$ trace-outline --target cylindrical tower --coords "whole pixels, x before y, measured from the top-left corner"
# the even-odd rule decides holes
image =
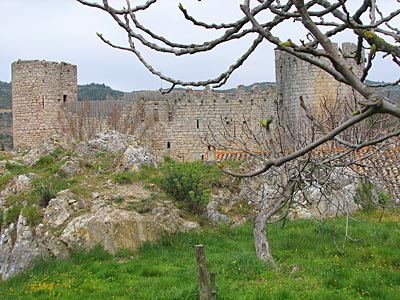
[[[13,141],[14,147],[22,145],[34,146],[39,144],[42,140],[61,129],[61,125],[60,118],[63,105],[68,103],[77,101],[77,66],[61,62],[62,63],[35,60],[25,61],[18,60],[12,64],[12,100],[13,122]]]
[[[300,96],[302,96],[305,103],[309,108],[317,112],[321,109],[321,104],[323,100],[327,106],[332,105],[338,100],[344,100],[349,101],[356,96],[359,97],[350,87],[337,81],[329,74],[323,70],[286,52],[275,50],[275,57],[276,85],[278,101],[278,113],[283,113],[282,117],[290,122],[300,122],[299,118],[304,116],[303,110],[300,106]],[[351,43],[343,43],[341,49],[341,53],[348,63],[352,70],[357,76],[361,76],[363,66],[356,63],[355,55],[356,53],[356,45]],[[319,59],[329,65],[330,63],[327,59],[321,58]]]

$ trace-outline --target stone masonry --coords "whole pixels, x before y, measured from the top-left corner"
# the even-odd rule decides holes
[[[181,161],[204,159],[206,155],[212,155],[211,141],[218,141],[223,147],[230,143],[231,148],[238,144],[230,140],[234,136],[245,140],[244,129],[249,129],[254,132],[260,131],[261,127],[258,120],[274,116],[275,112],[272,104],[275,96],[273,89],[261,90],[257,86],[249,93],[245,92],[243,86],[239,86],[233,94],[227,94],[214,92],[209,88],[199,91],[187,90],[170,96],[166,95],[166,99],[153,100],[143,99],[133,105],[140,107],[142,112],[139,117],[143,122],[136,131],[136,135],[140,135],[146,141],[162,155],[170,156]],[[145,134],[139,133],[146,130]]]
[[[335,80],[332,76],[323,70],[286,52],[276,50],[275,55],[276,88],[279,107],[279,111],[286,113],[283,117],[296,124],[303,115],[300,103],[300,95],[308,108],[319,110],[321,101],[325,101],[328,106],[331,105],[338,99],[350,101],[362,96],[356,93],[348,86]],[[356,51],[356,45],[352,43],[343,43],[340,48],[340,52],[347,61],[353,72],[361,78],[363,65],[357,64],[355,59]],[[319,58],[324,62],[329,65],[329,63],[326,58]]]
[[[23,145],[34,146],[50,135],[60,130],[60,112],[63,105],[69,102],[77,102],[77,66],[62,62],[60,63],[36,60],[28,61],[23,61],[19,60],[12,64],[12,95],[13,125],[13,137],[14,147]]]
[[[263,90],[255,86],[251,92],[246,92],[241,85],[231,94],[216,92],[208,88],[201,90],[180,90],[164,95],[154,91],[137,92],[131,95],[133,102],[127,103],[120,121],[120,131],[136,135],[159,153],[181,161],[211,158],[215,153],[213,145],[221,149],[243,149],[241,142],[248,145],[249,150],[262,140],[262,130],[259,120],[277,116],[278,112],[283,112],[280,117],[291,126],[297,126],[299,119],[303,114],[300,105],[300,95],[305,101],[306,105],[312,109],[318,109],[320,102],[332,103],[339,98],[353,99],[358,96],[352,89],[338,82],[330,75],[318,68],[287,53],[275,51],[276,89],[271,87]],[[16,61],[12,66],[14,146],[25,144],[32,146],[37,144],[47,136],[61,129],[60,112],[67,103],[77,102],[77,83],[76,66],[64,63],[57,63],[42,61]],[[362,66],[356,64],[354,58],[355,44],[343,43],[340,50],[356,74],[360,74]],[[113,124],[115,120],[105,120],[104,124]]]

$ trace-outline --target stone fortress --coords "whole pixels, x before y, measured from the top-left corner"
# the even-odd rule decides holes
[[[334,101],[339,97],[355,94],[350,88],[334,80],[330,75],[316,67],[280,51],[275,52],[276,86],[263,89],[256,86],[251,92],[246,92],[243,86],[239,86],[234,93],[230,94],[213,91],[208,87],[201,91],[192,89],[174,91],[168,95],[153,91],[133,93],[133,102],[127,103],[125,111],[125,122],[137,122],[132,133],[149,144],[162,155],[167,155],[181,161],[211,158],[214,149],[208,141],[211,137],[221,142],[221,148],[231,146],[230,135],[241,136],[243,127],[260,133],[261,127],[259,120],[277,116],[278,112],[285,112],[285,115],[294,120],[303,114],[298,100],[302,95],[308,107],[317,107],[321,100]],[[34,146],[50,135],[63,130],[63,123],[60,118],[66,105],[77,102],[77,67],[63,62],[59,63],[35,60],[37,61],[17,61],[12,64],[13,124],[14,147],[25,145]],[[352,66],[354,72],[361,72],[362,66],[356,64],[354,58],[355,44],[345,43],[341,47],[342,52]]]

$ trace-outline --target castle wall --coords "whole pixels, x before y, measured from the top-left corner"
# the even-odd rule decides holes
[[[244,148],[239,144],[239,140],[251,143],[249,136],[245,132],[257,133],[262,129],[258,121],[275,115],[273,102],[275,95],[273,90],[262,91],[256,88],[250,93],[245,93],[242,87],[239,87],[234,94],[215,93],[208,89],[201,91],[188,90],[174,95],[171,99],[145,100],[136,105],[141,105],[143,109],[143,125],[135,134],[140,136],[155,148],[159,150],[162,155],[166,155],[182,161],[204,159],[207,154],[212,155],[210,144],[220,143],[220,149],[228,146]],[[139,133],[145,130],[144,134]]]
[[[59,112],[65,103],[77,101],[77,66],[62,62],[60,63],[35,60],[29,61],[19,61],[12,63],[12,98],[13,120],[13,137],[14,147],[21,145],[35,146],[48,136],[60,130]]]
[[[339,99],[359,97],[350,88],[338,82],[326,72],[285,52],[276,51],[276,91],[272,89],[262,90],[258,87],[247,93],[241,85],[233,94],[213,92],[210,88],[199,91],[195,90],[177,91],[164,95],[157,92],[140,92],[133,96],[135,101],[124,108],[114,107],[108,116],[96,116],[100,123],[93,123],[87,113],[95,110],[91,108],[86,110],[83,124],[98,124],[89,128],[88,132],[92,134],[96,127],[104,129],[108,126],[120,131],[136,135],[162,155],[167,155],[182,161],[204,159],[207,154],[212,156],[211,144],[221,149],[242,150],[247,147],[251,150],[257,148],[257,143],[263,143],[263,130],[258,120],[279,115],[293,129],[303,133],[305,124],[301,125],[300,118],[305,115],[300,105],[300,95],[310,109],[321,110],[320,102],[325,101],[329,106]],[[13,120],[14,146],[25,144],[32,146],[36,145],[49,135],[63,129],[62,110],[68,104],[77,103],[77,69],[73,64],[37,61],[16,61],[12,66]],[[354,58],[355,44],[343,43],[341,50],[356,74],[361,75],[362,66],[356,65]],[[82,131],[80,127],[73,130]]]

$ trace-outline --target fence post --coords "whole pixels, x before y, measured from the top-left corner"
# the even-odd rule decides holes
[[[216,276],[215,272],[211,272],[210,277],[211,293],[210,300],[216,300],[216,279],[215,275]]]
[[[210,300],[209,295],[209,291],[207,273],[206,260],[204,250],[204,246],[202,245],[197,245],[195,246],[196,250],[196,260],[198,272],[199,292],[200,300]]]

